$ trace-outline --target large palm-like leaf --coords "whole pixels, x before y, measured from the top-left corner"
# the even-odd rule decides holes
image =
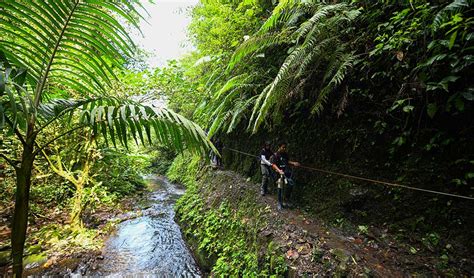
[[[50,97],[56,90],[66,88],[88,99],[92,96],[109,94],[110,80],[115,77],[114,70],[123,66],[127,57],[131,56],[134,49],[133,44],[125,29],[120,22],[127,21],[136,26],[136,20],[139,16],[134,6],[127,1],[99,1],[95,0],[53,1],[34,0],[26,1],[6,1],[0,2],[0,30],[7,35],[0,40],[0,50],[8,61],[17,67],[26,69],[28,84],[15,91],[9,89],[16,82],[9,76],[3,78],[11,86],[6,86],[9,100],[0,104],[3,120],[7,113],[12,118],[13,128],[16,128],[17,119],[21,118],[23,125],[19,128],[26,131],[26,124],[38,109],[47,110],[52,104],[41,104],[42,100]],[[127,134],[127,129],[134,136],[147,125],[161,121],[169,127],[160,129],[165,135],[158,138],[170,138],[169,143],[180,149],[181,139],[188,140],[187,145],[191,147],[204,148],[209,146],[202,132],[195,124],[168,110],[153,109],[137,104],[136,109],[149,112],[150,116],[136,113],[130,108],[128,114],[121,117],[122,121],[120,127],[124,130],[119,134]],[[63,101],[62,105],[55,105],[53,109],[71,111],[82,106],[80,101],[74,104]],[[113,104],[96,110],[115,115],[108,106],[113,107],[130,105],[131,101],[115,100]],[[106,134],[104,128],[110,128],[108,134],[112,135],[117,127],[112,121],[105,121],[101,125],[102,134]],[[139,122],[124,118],[130,115],[143,115]],[[127,143],[126,138],[113,136],[113,144],[115,138],[120,139],[122,143]],[[35,123],[41,131],[43,123],[40,119]],[[88,121],[92,126],[95,121]]]
[[[8,60],[19,67],[27,69],[28,73],[28,80],[34,91],[34,104],[38,105],[44,91],[49,91],[60,84],[74,89],[85,94],[103,94],[107,92],[106,87],[114,73],[114,68],[123,66],[124,58],[132,54],[133,44],[124,27],[120,24],[119,20],[124,20],[136,25],[135,19],[138,15],[134,7],[126,1],[99,1],[95,0],[55,1],[33,0],[27,1],[5,0],[0,2],[0,31],[4,34],[0,40],[0,48],[6,55]]]
[[[72,128],[65,131],[60,137],[78,128],[91,128],[95,137],[102,137],[108,146],[109,142],[115,146],[119,143],[127,148],[129,137],[133,137],[136,144],[140,142],[144,145],[156,142],[169,146],[181,152],[186,148],[190,150],[205,153],[209,148],[213,148],[203,130],[195,123],[170,110],[163,107],[157,107],[132,101],[109,97],[105,98],[83,99],[79,100],[69,99],[57,99],[41,104],[38,110],[41,119],[46,126],[59,118],[67,118],[67,122]],[[45,146],[40,146],[38,152]],[[51,142],[57,139],[52,137]]]

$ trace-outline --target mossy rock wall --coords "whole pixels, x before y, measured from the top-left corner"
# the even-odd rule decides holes
[[[301,114],[293,116],[285,116],[280,124],[276,125],[269,131],[262,131],[252,135],[243,131],[221,136],[224,142],[224,146],[253,154],[258,155],[264,141],[271,140],[274,152],[279,141],[287,141],[290,157],[304,165],[346,174],[409,185],[416,187],[465,195],[469,195],[473,190],[468,186],[455,187],[451,182],[462,171],[454,166],[455,159],[473,153],[473,146],[468,144],[465,137],[458,140],[457,145],[452,144],[436,151],[425,152],[423,145],[429,143],[429,131],[422,129],[417,142],[409,146],[393,146],[393,139],[398,136],[397,131],[389,130],[382,132],[375,127],[378,120],[375,114],[348,111],[338,119],[334,116],[310,117]],[[386,226],[391,231],[403,230],[420,239],[433,231],[443,238],[449,236],[469,248],[474,249],[471,239],[474,235],[474,217],[470,211],[471,201],[381,185],[303,169],[295,169],[294,174],[297,185],[295,189],[294,200],[300,207],[312,212],[331,223],[339,222],[343,220],[355,227],[362,225]],[[223,149],[223,162],[226,169],[234,170],[250,178],[255,182],[260,181],[260,171],[258,159]],[[455,137],[457,130],[453,129],[450,136]],[[245,130],[246,126],[241,126],[238,130]]]
[[[185,195],[180,198],[176,205],[176,218],[182,228],[183,234],[194,252],[196,259],[205,272],[209,272],[215,275],[238,277],[250,277],[276,275],[282,276],[286,273],[287,268],[283,255],[277,252],[270,241],[259,233],[267,226],[268,214],[265,207],[256,201],[258,194],[253,183],[243,183],[240,177],[230,172],[214,171],[203,168],[199,173],[194,171],[198,164],[188,163],[190,159],[176,159],[170,170],[169,176],[176,177],[173,172],[177,169],[187,168],[187,176],[182,176],[174,181],[183,182],[187,188]],[[179,168],[177,164],[182,164]]]

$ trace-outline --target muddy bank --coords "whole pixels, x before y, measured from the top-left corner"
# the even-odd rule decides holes
[[[184,197],[186,201],[178,202],[177,214],[186,236],[199,252],[196,253],[198,257],[211,256],[205,263],[207,268],[214,274],[230,274],[242,275],[251,268],[253,274],[272,274],[277,273],[290,276],[318,276],[335,275],[389,277],[398,277],[418,275],[425,276],[470,276],[472,272],[472,258],[465,258],[458,260],[445,259],[397,240],[396,235],[389,230],[361,226],[358,231],[343,230],[325,223],[316,215],[311,215],[298,208],[277,211],[274,194],[260,198],[258,185],[230,171],[210,171],[198,174],[198,180],[189,184],[190,188]],[[240,254],[252,255],[258,261],[257,265],[245,260]],[[231,245],[239,244],[239,239],[230,240],[233,237],[240,237],[247,243],[235,249]],[[239,269],[235,273],[222,268],[223,263]],[[281,263],[278,269],[272,268],[277,264],[278,258],[283,258],[285,266]],[[221,224],[229,220],[230,225]],[[215,244],[216,241],[228,243]],[[237,225],[242,228],[233,228]]]

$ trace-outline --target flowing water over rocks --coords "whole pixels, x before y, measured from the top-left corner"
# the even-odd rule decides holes
[[[143,215],[137,218],[123,222],[118,227],[116,232],[107,240],[103,252],[104,256],[100,263],[96,264],[95,270],[88,270],[83,274],[92,275],[107,275],[114,276],[131,275],[145,276],[200,277],[201,273],[182,237],[180,229],[174,220],[174,205],[177,199],[184,193],[183,189],[163,178],[152,176],[145,177],[150,183],[153,189],[148,209],[143,210]]]
[[[137,200],[137,212],[123,214],[118,216],[118,221],[122,221],[106,241],[104,247],[101,251],[76,255],[59,261],[50,267],[44,268],[41,263],[28,264],[25,270],[25,274],[32,277],[45,276],[66,276],[78,277],[82,276],[119,277],[201,277],[202,274],[190,251],[182,237],[180,228],[174,220],[174,206],[178,198],[185,193],[181,186],[171,183],[167,179],[153,175],[144,177],[152,191],[147,195],[145,200]]]

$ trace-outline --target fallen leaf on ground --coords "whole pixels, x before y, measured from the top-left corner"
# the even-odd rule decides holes
[[[299,257],[299,253],[295,250],[291,249],[287,251],[286,254],[286,258],[289,259],[297,259]]]
[[[298,245],[297,246],[297,251],[301,254],[303,255],[308,254],[311,252],[312,248],[311,244],[309,243],[304,243],[306,244]]]

